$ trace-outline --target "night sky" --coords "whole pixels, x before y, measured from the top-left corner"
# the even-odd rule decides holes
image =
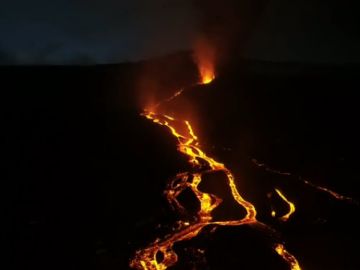
[[[215,28],[217,23],[221,26],[217,39],[227,39],[227,35],[221,36],[223,32],[232,31],[233,21],[223,22],[228,14],[237,20],[238,24],[249,29],[245,38],[240,41],[246,45],[241,47],[241,53],[244,57],[262,60],[306,62],[358,62],[360,58],[358,50],[360,46],[358,9],[355,5],[355,0],[336,1],[308,0],[252,0],[234,1],[230,0],[218,1],[188,0],[133,0],[129,1],[109,0],[90,0],[86,1],[74,0],[35,0],[31,1],[21,0],[2,0],[0,12],[0,64],[77,64],[110,63],[139,60],[191,48],[195,37],[201,35],[208,21],[212,21]],[[249,2],[259,7],[255,15],[249,11]],[[250,19],[253,23],[247,24]]]
[[[208,167],[199,159],[199,168],[190,166],[186,157],[179,153],[176,140],[167,129],[153,123],[139,114],[144,107],[177,118],[176,125],[182,129],[182,120],[188,119],[199,137],[204,151],[233,171],[241,194],[257,207],[260,221],[270,225],[278,232],[265,230],[260,226],[206,228],[202,234],[190,241],[183,241],[174,246],[180,258],[177,269],[243,269],[290,269],[272,249],[275,242],[285,241],[289,252],[297,256],[303,270],[359,270],[359,206],[350,200],[335,200],[322,189],[311,188],[303,179],[359,201],[359,171],[360,135],[358,128],[360,76],[360,23],[359,0],[0,0],[0,63],[2,135],[5,176],[3,191],[2,242],[5,249],[3,257],[11,262],[4,269],[70,270],[94,268],[103,270],[128,269],[130,260],[139,249],[181,227],[179,220],[193,222],[200,205],[188,187],[176,198],[188,211],[176,213],[163,195],[170,179],[179,173],[190,170],[195,175]],[[214,213],[214,220],[232,220],[245,213],[231,198],[228,184],[222,172],[207,173],[198,190],[224,198],[223,202]],[[215,55],[215,79],[211,84],[200,85],[197,67],[190,53],[192,49],[210,58]],[[297,207],[290,221],[284,224],[271,217],[272,209],[278,214],[286,211],[280,198],[268,195],[279,187]],[[251,162],[253,158],[273,168],[272,172]],[[169,98],[181,88],[182,94],[173,99]],[[116,65],[81,66],[111,63]],[[155,256],[160,260],[164,254],[159,253]],[[154,106],[165,99],[161,107]],[[276,170],[294,174],[287,175]]]

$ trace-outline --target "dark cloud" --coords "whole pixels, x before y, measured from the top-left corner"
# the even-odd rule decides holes
[[[0,64],[7,65],[11,65],[16,64],[16,58],[12,55],[5,51],[1,51],[0,49]]]
[[[334,0],[219,0],[134,0],[130,1],[108,0],[32,0],[2,0],[0,12],[0,48],[2,52],[0,63],[40,64],[103,63],[131,61],[152,57],[180,50],[192,48],[195,39],[201,35],[206,37],[217,49],[219,56],[224,57],[235,54],[252,58],[275,61],[315,61],[340,62],[359,61],[359,18],[355,0],[338,1]]]
[[[197,8],[201,13],[201,31],[204,37],[213,45],[216,52],[216,57],[218,62],[226,62],[231,60],[242,53],[246,47],[250,36],[253,32],[258,22],[262,16],[269,0],[222,0],[221,2],[214,0],[193,0]]]
[[[353,0],[338,1],[332,0],[320,1],[322,0],[294,0],[290,1],[282,0],[271,0],[268,5],[265,12],[253,33],[248,46],[244,53],[249,57],[273,61],[314,62],[335,62],[339,63],[356,62],[360,62],[360,34],[359,30],[360,22],[360,17],[358,16],[359,4]]]
[[[10,1],[5,0],[0,11],[0,26],[1,46],[10,53],[16,54],[21,63],[73,63],[75,58],[79,59],[78,55],[86,56],[95,62],[100,63],[136,60],[163,54],[177,50],[189,48],[190,41],[196,32],[197,26],[190,1],[171,1],[171,4],[163,0],[144,1],[140,0],[124,1],[102,0],[104,1],[56,0],[52,1],[40,0],[29,1],[21,0]]]
[[[346,0],[342,1],[334,0],[230,0],[217,1],[212,0],[194,0],[203,15],[202,21],[204,25],[202,29],[218,49],[219,57],[230,61],[234,55],[262,60],[277,61],[306,62],[360,62],[360,57],[359,49],[360,45],[360,30],[359,3],[355,0]]]

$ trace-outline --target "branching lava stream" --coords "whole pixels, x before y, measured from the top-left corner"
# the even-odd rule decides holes
[[[166,197],[169,203],[177,210],[181,212],[186,210],[177,199],[178,195],[184,190],[189,188],[193,192],[200,204],[200,208],[192,221],[178,221],[179,227],[162,239],[158,239],[144,249],[138,250],[130,262],[130,267],[141,270],[164,270],[174,265],[179,258],[173,249],[174,244],[177,242],[191,239],[197,236],[205,226],[211,225],[226,226],[237,226],[247,224],[256,224],[265,225],[256,220],[257,213],[254,205],[243,198],[237,189],[234,176],[230,170],[222,163],[207,155],[202,148],[190,122],[183,119],[176,119],[172,116],[156,112],[160,103],[152,110],[145,110],[142,115],[148,119],[159,125],[167,127],[178,142],[178,151],[187,156],[189,163],[194,167],[192,171],[177,174],[174,179],[170,182],[165,192]],[[238,205],[246,210],[245,216],[239,220],[214,221],[212,215],[212,211],[221,204],[222,199],[212,194],[201,192],[198,187],[202,180],[203,175],[212,172],[224,172],[232,197]],[[293,269],[299,270],[300,268],[295,258],[286,251],[282,244],[278,244],[274,249],[289,265]],[[206,84],[211,82],[215,76],[201,70],[202,77],[201,84]],[[167,102],[175,98],[183,92],[180,90],[163,102]],[[279,252],[280,245],[283,252]],[[285,216],[290,216],[291,212]]]
[[[189,121],[180,121],[166,115],[160,115],[153,112],[145,111],[144,116],[156,123],[168,127],[173,135],[178,139],[178,150],[189,158],[189,161],[193,166],[199,168],[201,172],[192,173],[188,172],[179,174],[173,179],[165,193],[169,202],[181,211],[183,208],[177,200],[177,196],[186,188],[190,188],[194,193],[200,204],[200,208],[197,214],[196,220],[193,224],[182,222],[182,228],[177,232],[160,241],[156,241],[146,249],[138,251],[135,257],[131,262],[131,266],[138,269],[165,269],[177,262],[177,257],[172,248],[175,242],[191,239],[197,235],[203,227],[211,224],[218,225],[228,225],[232,226],[252,223],[256,222],[256,211],[254,205],[244,199],[237,190],[233,174],[221,163],[208,156],[200,147],[197,136],[195,134]],[[238,204],[246,209],[246,213],[245,217],[239,220],[223,221],[212,221],[211,213],[223,200],[211,194],[200,192],[198,186],[201,182],[203,173],[220,171],[225,173],[233,198]],[[162,253],[164,259],[160,262],[155,258],[158,252]],[[185,128],[186,132],[180,134],[179,128],[182,124]]]

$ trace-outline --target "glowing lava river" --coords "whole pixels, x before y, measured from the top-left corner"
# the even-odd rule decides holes
[[[169,184],[165,192],[166,197],[169,203],[177,210],[181,212],[186,210],[176,198],[186,189],[191,189],[200,204],[200,207],[192,221],[178,221],[179,226],[173,232],[162,239],[158,239],[143,249],[138,250],[130,262],[130,267],[137,269],[150,270],[164,270],[174,265],[179,258],[173,249],[174,244],[177,242],[191,239],[197,236],[205,226],[211,225],[224,226],[238,226],[246,224],[255,224],[267,227],[256,219],[257,212],[255,206],[244,198],[239,192],[237,188],[234,176],[230,170],[222,163],[207,155],[202,148],[198,139],[190,122],[184,119],[176,119],[172,116],[160,113],[155,109],[162,103],[159,103],[154,110],[145,110],[142,115],[156,124],[167,127],[174,137],[176,137],[178,142],[178,151],[187,156],[189,162],[194,170],[177,174]],[[226,177],[228,186],[230,187],[232,197],[238,205],[246,210],[245,216],[239,220],[214,221],[212,215],[212,211],[222,203],[222,199],[212,194],[201,192],[198,187],[202,180],[203,175],[212,172],[223,172]],[[283,244],[275,244],[274,249],[288,264],[292,270],[297,270],[301,269],[295,257],[286,250]],[[295,210],[295,206],[286,200],[285,196],[277,190],[282,199],[289,203],[290,208],[289,213],[284,216],[282,220],[287,220]],[[201,84],[211,83],[215,76],[211,73],[207,72],[203,74]],[[179,91],[172,97],[164,101],[165,102],[177,97],[183,91]]]

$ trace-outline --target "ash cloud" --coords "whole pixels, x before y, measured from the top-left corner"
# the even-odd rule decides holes
[[[275,0],[271,0],[254,33],[249,42],[249,45],[244,53],[249,57],[271,61],[328,63],[327,62],[339,63],[360,62],[360,54],[358,49],[360,46],[360,36],[358,31],[360,24],[360,20],[358,16],[359,4],[352,0],[343,1],[297,0],[291,1]]]

